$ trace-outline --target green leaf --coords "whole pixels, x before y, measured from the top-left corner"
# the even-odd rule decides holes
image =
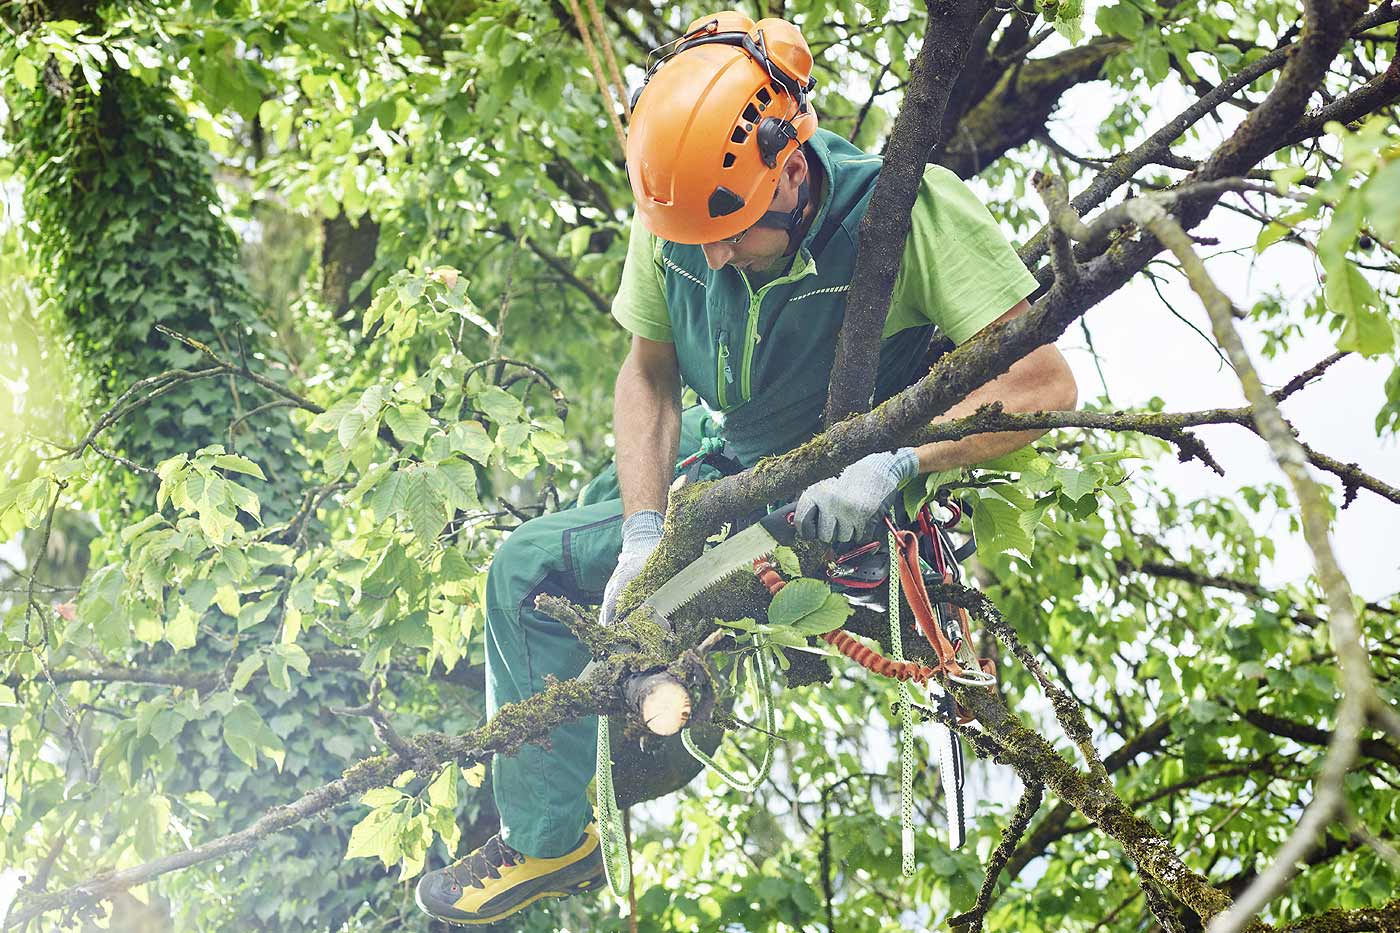
[[[1077,501],[1097,489],[1098,479],[1094,471],[1055,467],[1052,472],[1055,481],[1059,483],[1066,498]]]
[[[346,413],[354,409],[357,403],[356,399],[349,397],[340,398],[328,408],[314,417],[309,426],[310,430],[316,432],[329,432],[338,429]]]
[[[275,591],[263,596],[254,602],[244,604],[240,609],[237,615],[237,628],[240,633],[261,623],[276,605],[279,597]]]
[[[1277,189],[1282,193],[1286,193],[1295,185],[1307,175],[1307,169],[1302,165],[1292,165],[1276,169],[1271,172],[1271,177]]]
[[[1366,308],[1359,308],[1347,322],[1337,342],[1338,350],[1357,352],[1364,356],[1372,357],[1389,354],[1394,345],[1394,333],[1392,323],[1385,313]]]
[[[297,671],[301,676],[306,676],[309,672],[310,659],[305,650],[295,644],[283,643],[271,646],[273,654],[283,659],[288,667]]]
[[[985,497],[978,500],[973,512],[973,528],[977,543],[977,552],[986,560],[990,561],[1005,551],[1014,550],[1028,558],[1032,550],[1032,539],[1019,522],[1021,511],[999,498]]]
[[[830,592],[829,587],[814,579],[803,578],[790,581],[773,599],[768,612],[770,623],[776,625],[791,625],[821,608]]]
[[[1386,314],[1371,310],[1381,303],[1373,287],[1358,268],[1344,259],[1339,268],[1329,271],[1324,287],[1324,296],[1329,308],[1344,318],[1345,324],[1337,348],[1372,356],[1388,352],[1393,344],[1393,334]]]
[[[219,468],[242,474],[253,476],[261,480],[267,479],[260,466],[247,458],[234,454],[221,454],[214,458],[213,465]]]
[[[789,626],[800,635],[815,635],[831,631],[842,626],[853,610],[844,595],[832,593],[826,584],[809,578],[802,578],[791,581],[774,597],[769,609],[769,620],[772,625]]]
[[[255,652],[246,658],[239,664],[231,681],[230,688],[236,692],[243,690],[257,670],[261,668],[264,662],[264,655],[260,652]]]
[[[237,617],[240,611],[240,598],[236,589],[231,584],[222,584],[215,589],[213,600],[220,610],[231,617]]]
[[[1048,461],[1031,446],[1028,445],[1010,453],[976,465],[977,469],[1007,472],[1033,472],[1043,476],[1048,469]]]
[[[375,485],[369,499],[369,505],[377,521],[381,522],[404,508],[407,486],[404,471],[392,470],[383,476]]]
[[[366,418],[359,410],[349,410],[340,420],[337,430],[337,435],[339,442],[343,448],[351,448],[366,422]]]
[[[1353,190],[1337,204],[1327,227],[1319,236],[1317,242],[1318,255],[1330,279],[1338,274],[1344,268],[1350,265],[1346,257],[1347,252],[1354,244],[1360,231],[1364,209],[1362,198],[1358,192]]]
[[[1126,2],[1121,2],[1109,7],[1100,7],[1095,16],[1095,23],[1103,34],[1120,36],[1133,39],[1138,38],[1143,27],[1143,18],[1137,8]]]
[[[272,686],[280,690],[287,691],[291,689],[290,681],[287,672],[287,666],[285,658],[279,655],[271,653],[266,656],[266,664],[269,682]]]
[[[1292,232],[1292,228],[1275,220],[1263,228],[1258,235],[1254,249],[1256,253],[1261,253],[1270,246],[1282,239]]]
[[[521,453],[529,443],[531,428],[528,423],[517,422],[501,427],[497,434],[497,443],[505,454]]]
[[[567,441],[561,436],[550,431],[536,428],[529,433],[528,437],[532,446],[549,462],[559,462],[565,459],[570,451]]]
[[[1394,246],[1400,246],[1400,157],[1390,161],[1367,182],[1363,189],[1367,214],[1372,229],[1376,235]]]
[[[37,84],[38,71],[35,66],[28,58],[21,55],[14,61],[14,73],[17,81],[22,88],[28,91],[34,89]]]
[[[380,808],[395,805],[407,796],[401,791],[392,787],[377,787],[367,791],[360,797],[361,803],[374,808]]]
[[[480,504],[477,492],[477,480],[475,467],[459,457],[441,461],[431,475],[438,490],[453,509],[467,511],[478,508]]]
[[[234,754],[252,769],[256,769],[259,750],[265,751],[277,761],[273,753],[281,751],[281,743],[252,706],[245,701],[240,700],[230,710],[221,723],[224,742]]]
[[[404,821],[404,813],[388,808],[379,808],[372,811],[352,829],[344,860],[360,857],[381,858],[387,865],[390,861],[387,856],[398,851],[397,837]]]
[[[455,810],[458,805],[458,766],[454,763],[447,763],[428,789],[428,796],[430,803],[434,806],[444,807],[450,810]]]
[[[165,640],[177,651],[188,649],[196,644],[198,616],[188,605],[182,603],[179,607],[174,618],[167,623],[165,630]]]
[[[432,542],[441,531],[447,520],[445,505],[430,479],[431,468],[419,468],[407,472],[404,506],[414,531],[422,542]]]
[[[166,521],[160,513],[153,513],[135,524],[123,529],[119,536],[122,543],[128,545],[135,539],[156,526]],[[13,491],[18,492],[17,486]]]
[[[497,386],[489,385],[474,396],[474,405],[498,425],[505,425],[520,421],[524,413],[524,408],[519,399]]]
[[[388,409],[385,416],[385,422],[401,444],[419,445],[432,427],[432,421],[427,412],[420,408],[406,405],[397,405]]]
[[[782,573],[787,577],[793,579],[800,578],[802,574],[800,563],[795,551],[791,548],[780,545],[774,548],[774,556]]]
[[[449,432],[449,442],[452,450],[465,456],[484,466],[488,464],[491,452],[494,448],[494,443],[482,424],[476,421],[466,421],[454,425]]]

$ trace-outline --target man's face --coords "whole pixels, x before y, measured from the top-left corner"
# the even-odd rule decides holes
[[[753,226],[735,237],[700,245],[712,271],[730,265],[743,271],[764,271],[782,259],[788,250],[789,238],[785,231],[767,227]],[[802,153],[798,150],[784,165],[770,210],[790,211],[797,205],[799,184],[807,176],[807,167]]]

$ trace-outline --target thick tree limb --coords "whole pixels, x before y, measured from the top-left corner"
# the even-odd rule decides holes
[[[1332,910],[1299,920],[1279,928],[1279,933],[1400,933],[1400,897],[1377,907],[1365,908],[1354,910]]]
[[[1186,130],[1241,90],[1271,71],[1281,68],[1307,44],[1312,50],[1318,43],[1310,33],[1303,41],[1283,45],[1244,67],[1163,126],[1132,151],[1119,157],[1070,202],[1081,216],[1103,203],[1112,192],[1126,183],[1142,168],[1170,152],[1170,147]],[[1213,165],[1209,168],[1202,166],[1194,173],[1205,179],[1243,173],[1257,164],[1267,151],[1253,158],[1254,148],[1242,153],[1239,149],[1230,150],[1227,162],[1216,162],[1227,143],[1210,161]],[[1400,17],[1400,9],[1384,2],[1355,22],[1352,32],[1360,32]],[[1019,253],[1023,261],[1033,269],[1045,257],[1048,247],[1048,225],[1030,239]],[[1271,128],[1275,111],[1267,111],[1261,118],[1257,108],[1245,126],[1238,128],[1232,139],[1243,133],[1256,136],[1261,125]],[[1303,82],[1310,90],[1324,73],[1327,62],[1318,63],[1319,54],[1309,55]],[[1321,49],[1329,61],[1342,40],[1335,35],[1337,26],[1334,22],[1332,32],[1320,38],[1332,47]],[[1298,124],[1306,99],[1298,100],[1295,91],[1289,91],[1288,111],[1298,113],[1291,122]],[[1280,131],[1270,143],[1275,150],[1287,144],[1293,134]],[[1274,99],[1287,78],[1287,71],[1268,97]],[[1185,225],[1188,230],[1198,222],[1198,218]],[[1355,10],[1359,5],[1353,2],[1346,9]],[[1346,16],[1339,8],[1335,16]],[[1289,87],[1294,87],[1300,82],[1290,81]]]
[[[910,215],[930,152],[943,134],[943,115],[953,86],[964,64],[973,32],[988,5],[984,0],[948,0],[928,4],[929,22],[923,45],[914,63],[906,95],[886,148],[886,157],[867,212],[860,227],[856,264],[849,290],[845,318],[837,343],[824,421],[829,426],[869,407],[878,367],[880,338],[910,225]]]
[[[945,166],[964,178],[975,175],[1007,152],[1025,144],[1043,131],[1047,121],[1063,95],[1071,88],[1098,78],[1106,61],[1113,55],[1131,47],[1132,43],[1124,39],[1100,37],[1046,58],[1025,60],[1006,71],[992,90],[954,126],[931,156],[930,161]]]
[[[1298,722],[1258,709],[1249,709],[1240,714],[1245,721],[1270,734],[1302,743],[1323,746],[1330,745],[1334,739],[1334,733],[1308,724]],[[1385,762],[1400,770],[1400,747],[1381,739],[1363,738],[1359,744],[1359,753],[1363,756]]]
[[[1224,475],[1223,469],[1200,440],[1185,429],[1202,425],[1234,424],[1259,433],[1251,418],[1251,407],[1173,413],[1068,411],[1032,412],[1004,412],[994,405],[989,405],[966,417],[929,425],[914,435],[915,443],[952,440],[976,434],[1037,429],[1080,428],[1148,434],[1177,446],[1182,463],[1196,458],[1219,475]],[[1307,459],[1316,466],[1335,474],[1344,484],[1366,489],[1400,505],[1400,489],[1364,472],[1356,464],[1344,464],[1304,446]]]
[[[1119,570],[1124,574],[1141,573],[1146,575],[1185,582],[1197,587],[1223,589],[1258,598],[1269,599],[1283,606],[1291,605],[1292,601],[1259,584],[1155,560],[1150,560],[1137,565],[1126,562],[1119,562]],[[1400,615],[1400,610],[1389,608],[1374,602],[1368,602],[1363,606],[1367,611],[1394,616]],[[1298,612],[1292,616],[1310,625],[1322,624],[1323,620],[1312,613]]]
[[[502,707],[491,721],[475,730],[456,736],[428,732],[406,741],[412,760],[395,753],[361,761],[346,771],[341,778],[307,792],[290,805],[273,807],[243,830],[126,869],[98,874],[88,881],[60,892],[30,895],[16,904],[8,919],[7,928],[23,927],[29,920],[53,910],[77,908],[97,902],[168,873],[249,850],[262,839],[351,800],[373,788],[387,785],[409,768],[435,768],[449,761],[480,762],[496,754],[511,754],[530,741],[542,738],[554,727],[587,714],[614,711],[618,702],[617,683],[625,669],[614,665],[609,675],[587,684],[576,681],[556,682],[528,701]]]

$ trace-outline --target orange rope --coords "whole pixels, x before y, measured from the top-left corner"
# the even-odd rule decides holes
[[[839,628],[820,636],[829,644],[850,659],[875,674],[903,681],[912,680],[924,684],[935,674],[935,670],[911,661],[895,661],[859,641],[843,629]],[[763,558],[754,560],[754,571],[771,595],[776,596],[787,584],[769,561]]]
[[[612,95],[612,90],[605,77],[591,36],[589,27],[577,0],[569,0],[571,11],[574,17],[591,66],[594,79],[604,98],[606,108],[616,134],[620,149],[625,155],[625,132],[616,111],[616,105]]]
[[[631,111],[629,97],[621,76],[620,71],[599,10],[594,0],[586,0],[587,4],[597,35],[599,45],[601,45],[625,115],[630,122]]]

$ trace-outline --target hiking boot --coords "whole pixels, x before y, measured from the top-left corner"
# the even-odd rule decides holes
[[[576,847],[566,854],[551,858],[529,857],[511,848],[497,834],[467,856],[444,868],[424,875],[416,887],[416,901],[421,910],[448,923],[473,925],[490,923],[510,915],[543,898],[569,896],[599,887],[604,881],[602,856],[596,826],[590,822]]]

